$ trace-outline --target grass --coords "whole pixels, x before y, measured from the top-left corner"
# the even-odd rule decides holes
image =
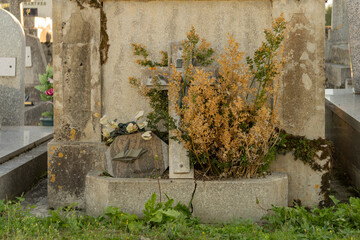
[[[333,198],[334,207],[320,209],[315,207],[311,211],[301,207],[290,208],[284,207],[274,207],[271,214],[267,215],[261,225],[245,220],[240,220],[225,224],[212,225],[200,223],[197,219],[192,217],[190,213],[184,205],[180,204],[173,206],[173,200],[169,199],[163,203],[156,203],[156,194],[145,206],[144,217],[140,218],[123,212],[118,208],[109,207],[104,215],[95,218],[72,210],[75,205],[66,208],[50,211],[50,217],[36,217],[30,214],[31,207],[23,209],[21,204],[24,199],[20,198],[16,201],[0,201],[0,239],[7,239],[350,239],[360,239],[360,198],[351,198],[349,204],[342,204]]]

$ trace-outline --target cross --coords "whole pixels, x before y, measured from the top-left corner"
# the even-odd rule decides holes
[[[194,171],[191,167],[187,152],[183,144],[171,138],[175,135],[170,132],[169,147],[169,178],[194,178]],[[182,57],[183,51],[183,45],[179,42],[171,43],[170,46],[169,62],[168,66],[174,64],[177,71],[183,73],[185,72],[184,65]],[[167,91],[168,87],[170,72],[171,72],[170,67],[159,67],[156,71],[156,75],[150,74],[146,82],[146,87],[154,87],[153,79],[155,76],[157,77],[160,85],[160,89]],[[170,114],[175,121],[178,127],[181,120],[179,116],[173,111],[171,111],[171,102],[169,102],[169,108]],[[200,67],[204,70],[210,72],[215,72],[215,67]]]

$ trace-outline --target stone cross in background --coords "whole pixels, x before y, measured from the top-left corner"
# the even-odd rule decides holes
[[[331,28],[328,32],[328,37],[326,40],[325,68],[326,72],[326,88],[352,88],[351,71],[350,65],[349,44],[349,31],[347,15],[347,11],[346,2],[343,0],[333,0],[332,11],[332,20]]]
[[[351,67],[353,83],[354,91],[355,94],[360,94],[360,0],[346,0],[348,14],[349,34],[350,55],[351,57]]]
[[[24,79],[25,57],[25,37],[24,32],[18,20],[10,13],[4,10],[0,9],[0,78],[0,120],[3,125],[12,125],[19,126],[24,125]]]
[[[194,178],[194,172],[190,165],[190,161],[188,156],[187,151],[182,143],[170,138],[174,136],[170,131],[169,148],[169,178]],[[183,47],[180,41],[176,43],[171,43],[170,48],[169,61],[168,65],[173,64],[178,72],[184,73],[185,69],[182,57]],[[159,79],[160,85],[164,90],[168,90],[168,76],[170,76],[170,67],[162,67],[157,70],[157,75],[156,75]],[[171,110],[171,102],[169,102],[169,110],[171,112],[171,116],[175,119],[177,125],[179,125],[181,120],[177,114]],[[146,83],[148,87],[153,87],[152,77],[153,76],[149,76]],[[215,72],[215,67],[200,67],[204,70],[210,72]]]
[[[169,148],[169,178],[194,178],[194,172],[191,167],[189,158],[187,155],[187,151],[182,143],[170,138],[174,136],[170,131]],[[182,47],[181,43],[171,43],[170,49],[169,60],[169,65],[174,64],[178,72],[184,72],[183,64],[182,59]],[[159,73],[158,76],[160,81],[160,85],[165,89],[163,90],[168,90],[168,81],[167,76],[170,76],[170,68],[168,67],[166,68],[164,67],[159,69]],[[180,122],[180,117],[176,113],[171,110],[171,102],[169,102],[169,110],[171,112],[171,116],[175,119],[177,126]],[[153,85],[151,75],[145,84],[150,87]]]

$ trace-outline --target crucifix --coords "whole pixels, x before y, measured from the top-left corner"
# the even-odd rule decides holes
[[[170,130],[169,139],[169,178],[194,178],[194,171],[191,166],[189,158],[186,150],[183,143],[173,139],[174,135]],[[183,48],[182,44],[178,42],[179,43],[171,43],[170,46],[169,56],[169,60],[168,66],[172,64],[175,66],[177,72],[181,73],[184,79],[185,66],[183,60]],[[161,67],[157,68],[155,76],[150,74],[147,80],[146,85],[148,87],[154,87],[153,78],[155,77],[157,78],[157,82],[162,90],[167,91],[168,89],[169,77],[171,73],[170,67],[169,67]],[[172,104],[169,100],[169,109],[171,117],[175,120],[176,125],[179,126],[181,118],[176,112],[172,111]],[[202,67],[205,71],[209,71],[215,72],[215,67]],[[195,60],[192,64],[196,65]]]

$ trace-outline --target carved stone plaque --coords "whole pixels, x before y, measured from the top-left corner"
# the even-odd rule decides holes
[[[140,136],[144,133],[136,133],[134,134],[117,136],[109,148],[106,154],[108,172],[115,177],[120,178],[139,178],[154,177],[162,175],[169,165],[168,145],[155,135],[152,133],[152,139],[148,140],[145,140]]]

